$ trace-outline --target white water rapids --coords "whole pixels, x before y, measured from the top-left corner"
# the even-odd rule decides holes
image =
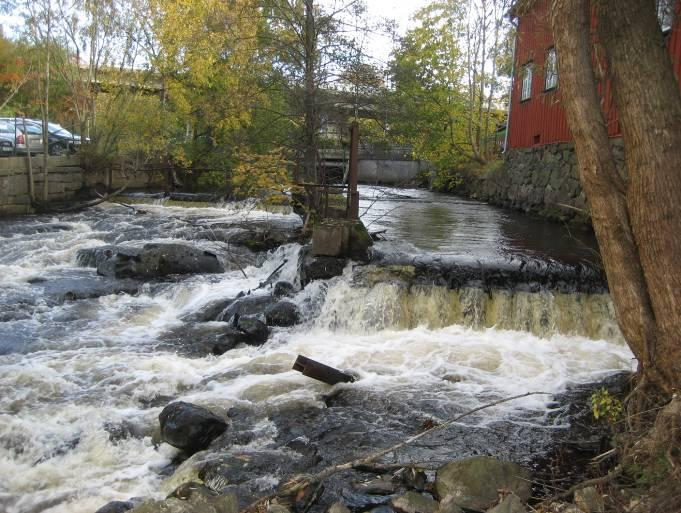
[[[143,288],[139,295],[111,294],[92,299],[51,303],[41,295],[42,280],[71,274],[95,277],[95,270],[76,267],[76,250],[115,241],[118,233],[136,234],[129,239],[167,241],[189,220],[228,221],[241,217],[261,218],[273,215],[255,211],[245,213],[214,208],[171,208],[147,205],[147,222],[157,227],[153,234],[127,220],[135,217],[120,207],[101,206],[94,215],[73,215],[51,220],[21,220],[26,227],[53,222],[64,226],[57,231],[7,230],[0,237],[0,309],[16,312],[25,304],[29,314],[11,316],[0,323],[0,512],[92,513],[110,500],[125,500],[137,496],[161,497],[159,472],[177,452],[166,444],[155,450],[149,436],[163,405],[174,399],[226,408],[259,404],[274,409],[289,405],[325,406],[322,397],[330,388],[290,370],[296,355],[302,354],[330,365],[357,372],[361,379],[348,387],[378,393],[423,396],[436,404],[475,407],[492,398],[532,391],[563,392],[569,385],[594,381],[614,371],[632,368],[632,356],[626,347],[616,342],[559,335],[541,339],[527,332],[484,329],[477,331],[458,325],[431,328],[420,326],[408,329],[382,324],[378,330],[367,329],[367,315],[357,315],[358,301],[349,285],[348,272],[326,284],[314,282],[294,297],[306,320],[296,328],[276,329],[268,342],[260,347],[240,347],[217,357],[190,358],[159,346],[163,333],[182,324],[181,317],[211,302],[255,288],[287,258],[279,279],[295,282],[299,245],[288,245],[270,253],[261,265],[246,268],[217,275],[198,275]],[[550,405],[551,396],[533,396],[486,411],[474,421],[480,424],[508,418],[539,422],[537,415]],[[111,428],[125,421],[140,428],[139,436],[117,439],[110,436]],[[377,301],[365,303],[367,311],[383,307]],[[271,424],[262,434],[265,439],[273,437]],[[203,241],[205,248],[215,247],[217,242]],[[390,295],[381,299],[390,304]]]

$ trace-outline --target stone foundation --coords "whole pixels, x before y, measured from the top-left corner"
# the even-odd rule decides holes
[[[493,204],[539,214],[544,217],[562,221],[589,222],[588,205],[578,177],[579,173],[576,155],[573,143],[559,143],[546,146],[508,150],[504,165],[477,179],[468,187],[470,196]],[[619,170],[624,174],[624,161],[623,146],[620,138],[611,141]]]

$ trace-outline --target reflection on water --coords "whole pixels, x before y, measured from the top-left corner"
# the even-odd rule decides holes
[[[413,253],[436,252],[441,255],[474,257],[483,260],[503,259],[512,256],[536,257],[572,263],[582,260],[593,261],[597,256],[597,244],[590,229],[569,227],[498,208],[479,202],[424,190],[361,186],[360,214],[371,232],[385,231],[385,237],[402,251]]]

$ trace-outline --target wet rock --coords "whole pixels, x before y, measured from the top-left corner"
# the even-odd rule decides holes
[[[49,304],[60,304],[71,301],[101,297],[113,294],[121,293],[133,295],[138,293],[140,285],[137,281],[129,279],[117,279],[109,277],[95,276],[91,271],[83,270],[66,270],[53,274],[49,274],[45,281],[32,285],[35,290],[40,290],[42,295]]]
[[[206,448],[211,442],[225,431],[227,427],[225,420],[219,417],[207,409],[193,404],[178,401],[167,406],[163,409],[159,416],[161,431],[161,440],[190,454]]]
[[[190,357],[203,357],[207,355],[221,355],[242,343],[248,343],[253,340],[250,335],[222,322],[209,322],[207,323],[188,323],[173,329],[163,335],[159,349],[171,349]]]
[[[305,252],[301,251],[301,258],[299,268],[299,275],[300,283],[304,286],[312,281],[329,279],[342,274],[348,262],[347,258],[341,258],[322,256],[313,256]]]
[[[275,303],[276,300],[270,295],[251,295],[233,299],[219,315],[217,320],[226,321],[230,321],[236,315],[242,317],[264,315],[265,310]]]
[[[134,508],[131,513],[239,513],[239,505],[236,495],[232,494],[216,495],[214,496],[201,493],[193,493],[186,499],[172,498],[164,500],[154,500],[146,502]]]
[[[392,499],[391,504],[394,509],[400,513],[435,513],[438,507],[438,503],[431,496],[415,492],[410,491],[401,496]]]
[[[123,513],[127,511],[131,510],[135,507],[135,503],[131,501],[112,501],[95,511],[95,513]]]
[[[527,513],[527,509],[523,501],[515,494],[512,493],[507,495],[501,500],[499,504],[490,509],[489,509],[487,513]]]
[[[257,346],[264,344],[267,340],[269,336],[269,329],[265,323],[254,317],[239,317],[236,323],[236,328],[242,335],[242,341],[248,345]]]
[[[288,297],[292,296],[295,292],[295,286],[291,283],[287,281],[278,281],[275,285],[273,291],[273,295],[275,298]]]
[[[251,227],[243,227],[238,231],[232,233],[226,242],[237,245],[243,246],[254,252],[259,252],[272,250],[284,244],[297,241],[299,237],[299,230],[274,229],[269,229],[266,227],[249,226]]]
[[[265,311],[265,315],[268,325],[280,327],[288,327],[296,325],[300,322],[300,315],[297,306],[293,303],[289,301],[281,301],[271,306]]]
[[[187,245],[176,243],[149,243],[140,248],[126,247],[118,247],[114,250],[110,249],[112,255],[97,262],[97,271],[99,275],[121,278],[137,278],[146,279],[162,277],[175,274],[214,273],[222,273],[224,269],[216,254]],[[95,262],[98,257],[94,256]]]
[[[584,513],[603,513],[605,510],[605,505],[603,497],[596,487],[591,486],[582,489],[575,492],[574,497],[574,502],[579,509]]]
[[[529,500],[531,487],[531,476],[530,472],[516,464],[508,462],[503,462],[490,457],[480,456],[446,464],[437,471],[435,483],[435,489],[440,500],[451,497],[454,502],[463,508],[483,510],[495,502],[499,496],[497,490],[504,489],[513,492],[524,501]]]

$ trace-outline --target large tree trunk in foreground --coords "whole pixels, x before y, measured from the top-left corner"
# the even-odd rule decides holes
[[[580,169],[581,183],[589,202],[593,226],[597,236],[612,297],[623,334],[646,375],[656,383],[660,382],[655,362],[657,329],[636,245],[629,221],[628,209],[622,182],[618,175],[600,105],[592,63],[592,46],[588,0],[552,0],[550,15],[559,64],[561,97],[574,140]]]
[[[599,18],[599,39],[604,46],[615,99],[620,115],[629,180],[627,194],[629,216],[657,326],[657,338],[653,353],[654,363],[665,383],[676,390],[681,389],[681,96],[652,0],[600,0],[598,4]]]

